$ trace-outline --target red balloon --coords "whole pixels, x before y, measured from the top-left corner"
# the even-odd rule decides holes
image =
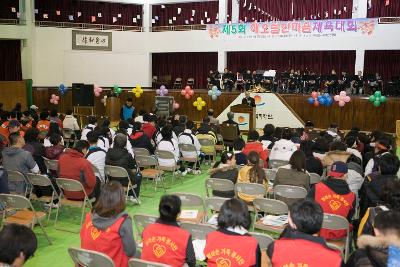
[[[189,94],[190,96],[194,95],[194,90],[190,89]]]
[[[185,90],[181,90],[181,95],[185,96],[186,95],[186,91]]]
[[[185,97],[186,99],[190,99],[192,97],[188,94],[186,94]]]
[[[311,97],[315,99],[316,98],[318,97],[318,93],[314,91],[311,93]]]
[[[319,105],[319,103],[316,99],[314,102],[314,106],[318,107]]]
[[[191,90],[191,87],[190,86],[186,86],[185,89],[186,91]]]

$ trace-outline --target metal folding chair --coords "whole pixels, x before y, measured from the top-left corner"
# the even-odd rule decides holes
[[[158,169],[158,160],[155,158],[151,156],[144,156],[136,155],[135,153],[136,164],[137,162],[138,167],[142,169],[141,172],[143,178],[152,179],[154,182],[155,187],[154,187],[156,192],[157,188],[157,183],[160,182],[164,190],[165,193],[166,191],[163,176],[164,171]]]
[[[283,185],[276,185],[273,190],[274,192],[274,198],[280,200],[281,200],[287,204],[293,202],[291,201],[295,201],[306,198],[307,194],[307,190],[304,188],[299,186]]]
[[[187,162],[194,163],[193,171],[195,169],[199,161],[198,152],[196,148],[193,144],[179,144],[179,149],[182,155],[179,159],[183,162]],[[195,155],[194,157],[188,156],[186,155]],[[187,156],[184,156],[185,155]]]
[[[211,156],[213,160],[215,160],[216,154],[215,143],[213,140],[209,139],[205,139],[199,138],[201,139],[198,139],[201,146],[201,149],[205,156],[209,156],[208,160],[211,165]],[[207,150],[209,149],[204,150],[204,147],[211,148],[213,149],[210,151]]]
[[[131,258],[128,263],[128,267],[170,267],[170,265],[163,264],[154,262],[148,261],[132,258]]]
[[[118,166],[106,165],[104,167],[104,172],[106,177],[109,182],[110,178],[121,180],[127,180],[128,184],[127,186],[124,186],[124,190],[126,190],[126,197],[127,199],[129,195],[129,191],[132,191],[134,196],[140,206],[140,201],[135,192],[136,191],[132,190],[138,186],[136,184],[132,184],[131,180],[130,180],[128,172],[123,168]]]
[[[72,248],[68,248],[68,252],[71,258],[75,264],[76,266],[89,267],[99,267],[97,266],[106,267],[115,267],[115,265],[112,259],[107,255],[106,254],[95,251],[87,250],[86,249],[74,248],[70,247]]]
[[[344,252],[344,261],[346,262],[348,258],[349,254],[350,240],[351,242],[350,233],[350,225],[348,221],[345,217],[337,215],[324,213],[324,216],[322,226],[323,229],[336,230],[345,230],[347,233],[346,237],[342,239],[336,240],[327,240],[327,244],[332,244],[337,247],[340,248],[340,251]]]
[[[207,235],[212,232],[218,229],[217,228],[217,227],[207,224],[195,223],[186,222],[182,222],[181,225],[182,228],[186,230],[192,235],[192,239],[202,240],[206,240]]]
[[[276,169],[278,168],[286,165],[290,163],[288,161],[278,160],[269,160],[268,166],[270,166],[268,167],[272,169]]]
[[[172,194],[177,196],[180,198],[182,205],[182,211],[186,209],[189,210],[190,208],[194,208],[199,211],[198,212],[197,217],[192,219],[186,218],[179,218],[180,221],[186,221],[198,223],[203,222],[204,218],[205,218],[206,212],[204,201],[202,197],[198,195],[194,194],[186,193],[172,193]]]
[[[277,169],[264,169],[264,171],[268,180],[270,181],[274,181],[277,173]]]
[[[321,180],[322,182],[322,177],[318,174],[314,173],[310,173],[310,185],[316,184],[320,182]]]
[[[266,196],[267,192],[264,185],[256,183],[236,183],[235,186],[235,193],[236,197],[240,198],[242,194],[245,196],[251,195],[255,198],[262,198]],[[248,205],[249,210],[253,212],[254,208],[252,205]]]
[[[133,218],[136,228],[136,240],[141,240],[142,234],[144,229],[150,224],[152,224],[156,222],[158,218],[157,216],[141,214],[135,214],[134,213]]]
[[[206,193],[207,197],[210,197],[212,195],[212,191],[216,190],[217,191],[234,191],[235,189],[235,185],[231,180],[215,178],[209,178],[205,180]],[[211,189],[211,193],[210,195],[210,191]]]
[[[78,181],[76,180],[65,178],[58,178],[57,177],[56,182],[58,186],[61,190],[59,202],[62,206],[80,207],[81,209],[81,215],[80,226],[82,226],[85,209],[87,207],[91,209],[92,208],[92,204],[84,189],[83,185]],[[73,200],[64,198],[64,192],[63,191],[77,192],[81,192],[85,195],[83,200]],[[68,229],[65,229],[59,228],[57,226],[59,210],[61,209],[57,209],[55,221],[55,229],[63,231],[71,232],[73,232]]]
[[[146,148],[132,147],[132,149],[134,153],[135,157],[138,156],[150,156],[150,153]]]
[[[53,171],[57,173],[58,173],[59,168],[58,167],[58,160],[52,160],[45,158],[44,159],[44,160],[46,167],[48,171]]]
[[[277,233],[281,233],[284,229],[284,227],[282,227],[270,226],[263,223],[259,220],[257,220],[260,212],[264,212],[265,215],[269,214],[272,215],[281,215],[288,214],[288,209],[289,211],[287,204],[282,201],[273,199],[263,198],[256,198],[253,202],[254,207],[255,211],[254,219],[253,230],[256,229],[264,230],[270,232]]]
[[[66,147],[70,147],[70,144],[75,142],[76,138],[76,135],[74,130],[67,128],[63,128],[62,131],[64,141],[64,145],[65,143]]]
[[[171,151],[160,150],[156,150],[155,153],[155,155],[158,161],[158,170],[167,171],[172,172],[172,183],[174,182],[175,174],[175,170],[176,172],[179,168],[174,155]],[[160,161],[161,160],[165,160],[174,161],[174,165],[168,166],[170,165],[162,165]],[[183,182],[183,180],[181,176],[178,176],[181,181],[182,184]]]
[[[274,239],[270,236],[266,234],[262,233],[254,232],[249,232],[250,235],[256,239],[257,239],[260,249],[261,250],[267,250],[269,245],[273,242],[274,242]]]
[[[11,193],[14,193],[26,197],[28,192],[29,191],[31,186],[26,178],[24,174],[18,171],[7,170],[8,180],[9,186]],[[10,185],[11,182],[14,183],[15,187]]]
[[[50,246],[52,243],[45,230],[41,222],[47,215],[43,212],[36,212],[31,203],[26,197],[18,195],[6,194],[0,194],[0,202],[4,202],[7,208],[17,210],[16,213],[10,216],[6,217],[6,210],[3,211],[2,220],[2,224],[11,224],[13,223],[23,225],[32,229],[38,223]]]

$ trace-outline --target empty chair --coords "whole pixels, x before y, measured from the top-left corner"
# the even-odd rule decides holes
[[[269,181],[274,181],[276,176],[277,170],[275,169],[264,169],[266,176]]]
[[[139,168],[143,168],[141,171],[142,177],[145,178],[150,179],[154,181],[154,187],[156,192],[157,188],[157,184],[160,182],[165,192],[166,190],[164,180],[162,176],[164,172],[164,171],[159,169],[158,166],[158,160],[155,158],[151,156],[143,156],[135,155],[135,159],[137,164]]]
[[[179,78],[176,78],[173,85],[173,89],[178,89],[182,88],[182,78],[178,77]]]
[[[112,259],[107,255],[106,254],[94,251],[77,248],[69,248],[68,251],[69,254],[76,266],[89,267],[99,267],[97,266],[106,267],[115,267],[115,265]]]
[[[257,239],[258,243],[260,247],[260,250],[267,250],[269,245],[275,240],[270,236],[266,234],[254,232],[250,232],[249,234],[256,239]]]
[[[276,233],[281,233],[284,229],[285,226],[275,226],[266,224],[261,221],[263,220],[257,220],[260,212],[262,212],[266,215],[288,215],[288,208],[287,204],[282,201],[273,199],[261,198],[256,198],[253,202],[254,207],[255,211],[253,229],[258,229]]]
[[[267,193],[264,185],[255,183],[237,183],[235,186],[235,195],[239,198],[252,199],[265,197],[266,193]],[[248,208],[252,209],[252,206]]]
[[[188,78],[187,81],[187,85],[191,87],[193,90],[194,86],[194,78]]]
[[[123,187],[126,191],[126,198],[130,197],[129,196],[129,192],[133,192],[132,193],[138,204],[140,204],[139,198],[138,197],[133,189],[138,187],[137,186],[136,184],[132,184],[131,180],[130,180],[128,172],[124,168],[117,166],[105,165],[104,168],[104,172],[107,179],[109,181],[111,177],[114,180],[123,180],[128,181],[120,184],[126,184],[128,185]]]
[[[0,202],[4,203],[7,209],[13,209],[17,211],[13,214],[6,217],[6,212],[2,212],[2,224],[11,224],[13,223],[23,225],[29,228],[33,229],[36,224],[39,225],[49,244],[51,245],[52,243],[45,230],[41,222],[47,215],[43,212],[36,212],[30,201],[26,197],[18,195],[6,194],[0,194]]]
[[[192,235],[192,239],[203,240],[205,240],[207,236],[209,233],[214,231],[217,230],[217,227],[207,224],[196,223],[186,222],[182,222],[181,225],[182,228],[186,230]]]
[[[198,223],[202,222],[205,217],[206,213],[205,210],[206,212],[204,201],[202,197],[198,195],[194,194],[186,193],[173,193],[173,195],[175,195],[179,197],[181,201],[182,205],[182,210],[181,214],[178,219],[181,221],[186,221]],[[185,211],[193,211],[192,215],[197,213],[197,216],[193,216],[184,217],[186,216]]]
[[[337,215],[324,213],[323,223],[322,224],[322,228],[320,229],[337,230],[342,230],[347,232],[347,234],[345,238],[336,240],[327,240],[327,244],[332,244],[337,247],[339,247],[342,252],[344,252],[344,261],[346,262],[348,258],[349,254],[349,248],[351,239],[350,236],[350,225],[347,219],[344,217]]]
[[[135,156],[150,156],[150,153],[146,148],[132,147],[132,149],[134,153]]]
[[[158,169],[164,171],[168,171],[172,172],[172,182],[174,181],[175,173],[179,168],[179,167],[175,159],[175,158],[174,154],[170,151],[162,150],[156,150],[155,153],[156,158],[157,156],[158,164]],[[162,162],[165,161],[170,161],[176,163],[172,165],[164,165]],[[178,176],[180,179],[183,184],[182,176]]]
[[[297,186],[283,185],[278,185],[273,188],[275,199],[276,199],[284,201],[285,203],[289,205],[298,200],[303,199],[307,196],[307,190],[302,187]]]
[[[13,193],[25,196],[27,196],[28,190],[30,190],[30,186],[31,187],[24,174],[18,171],[7,170],[8,180],[10,192]]]
[[[148,261],[132,258],[131,258],[128,263],[128,266],[131,267],[170,267],[170,265],[163,264],[155,262]]]
[[[311,173],[309,174],[310,176],[310,185],[316,184],[318,183],[322,180],[321,176],[315,173]]]
[[[141,238],[142,233],[146,226],[148,225],[156,222],[158,218],[157,216],[141,214],[134,214],[133,217],[134,223],[135,221],[136,231],[136,240],[140,240]]]
[[[46,167],[48,171],[51,171],[55,173],[58,173],[58,160],[52,160],[44,158],[44,160]]]
[[[231,192],[234,193],[235,186],[233,182],[231,180],[225,179],[213,178],[209,178],[205,180],[206,192],[207,197],[208,197],[214,194],[214,191],[217,191],[227,193]],[[212,190],[211,193],[210,195],[210,190]]]
[[[278,160],[269,160],[269,168],[274,169],[276,169],[283,166],[288,165],[289,163],[288,161]]]

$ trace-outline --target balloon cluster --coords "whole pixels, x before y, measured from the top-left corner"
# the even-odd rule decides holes
[[[102,99],[101,98],[101,103],[103,103],[103,104],[106,108],[107,95],[104,95]]]
[[[338,104],[340,107],[344,107],[346,103],[350,102],[350,96],[347,96],[347,95],[346,91],[342,91],[338,94],[340,95],[335,95],[334,98],[335,101],[339,103]]]
[[[217,98],[221,95],[221,91],[218,90],[217,86],[213,86],[208,92],[208,95],[211,96],[212,100],[215,100],[213,101],[217,100]]]
[[[381,92],[382,91],[376,91],[374,94],[369,97],[369,101],[372,102],[375,107],[378,107],[382,104],[380,103],[385,103],[387,99],[385,95],[384,97]]]
[[[104,90],[102,88],[95,84],[94,87],[94,94],[97,98],[98,97],[102,94],[100,93]]]
[[[163,85],[162,85],[159,87],[161,88],[156,90],[156,94],[160,96],[166,96],[168,93],[168,89]]]
[[[68,89],[68,87],[63,84],[60,84],[58,88],[58,90],[60,94],[61,95],[65,95],[63,94],[67,93]]]
[[[308,102],[311,104],[315,104],[313,105],[317,107],[318,105],[329,106],[333,103],[333,100],[331,96],[327,93],[323,94],[324,95],[319,95],[317,92],[313,91],[310,98],[308,98]]]
[[[113,87],[113,92],[117,95],[121,94],[122,92],[122,88],[120,88],[116,83]]]
[[[51,96],[50,103],[55,104],[53,105],[58,105],[60,97],[58,95],[52,94]]]
[[[186,86],[185,89],[181,90],[181,96],[182,94],[185,98],[189,100],[194,94],[193,88],[192,90],[190,86]]]
[[[143,90],[139,84],[137,84],[135,88],[132,89],[132,92],[135,96],[137,98],[141,97],[142,93],[143,95]]]
[[[175,110],[179,109],[180,106],[179,103],[177,103],[174,99],[173,106],[173,110]]]
[[[201,111],[202,109],[206,104],[206,102],[200,97],[199,96],[196,100],[196,101],[193,102],[193,106],[197,107],[197,110]]]

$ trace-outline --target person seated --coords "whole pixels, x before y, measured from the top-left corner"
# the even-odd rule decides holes
[[[227,115],[228,120],[222,122],[222,124],[232,124],[237,125],[238,133],[239,135],[240,133],[240,132],[238,124],[235,120],[234,122],[234,113],[232,112],[228,112]]]
[[[10,192],[8,184],[8,175],[7,170],[3,167],[2,160],[2,155],[0,152],[0,194],[9,194]]]
[[[49,118],[50,122],[52,122],[56,123],[59,127],[61,130],[63,126],[63,122],[60,119],[58,115],[58,113],[56,109],[52,109],[50,112],[50,114]]]
[[[161,118],[158,120],[157,127],[157,131],[153,136],[152,140],[153,140],[155,144],[158,144],[162,139],[161,131],[164,126],[167,125],[167,121],[163,118]],[[174,131],[173,133],[173,137],[172,138],[178,141],[178,138]]]
[[[324,167],[325,167],[330,170],[330,166],[334,163],[333,162],[339,161],[345,163],[346,163],[348,159],[352,153],[346,151],[347,149],[347,145],[339,141],[333,141],[330,146],[329,151],[323,159],[321,160]]]
[[[58,160],[60,155],[62,154],[65,149],[65,148],[62,141],[62,137],[58,134],[55,133],[50,136],[49,141],[51,145],[52,146],[46,147],[45,148],[45,156],[47,159],[54,160]]]
[[[308,199],[312,199],[321,205],[324,213],[338,215],[347,218],[348,222],[351,223],[355,211],[356,201],[356,196],[350,189],[346,181],[348,170],[346,163],[339,161],[332,164],[326,180],[318,183],[310,190],[307,196]],[[327,239],[339,239],[347,236],[346,230],[335,230],[321,229],[321,230],[319,235]]]
[[[208,109],[207,114],[207,115],[210,119],[210,124],[211,124],[218,126],[219,124],[219,120],[215,118],[214,117],[214,110],[212,109]]]
[[[4,226],[0,232],[0,266],[7,267],[22,267],[29,259],[33,257],[36,250],[38,242],[35,233],[29,228],[25,226],[17,224],[9,224]]]
[[[2,152],[3,166],[6,170],[11,171],[19,171],[25,175],[28,173],[39,173],[40,170],[31,153],[23,149],[23,147],[25,144],[24,138],[22,138],[18,133],[10,134],[9,139],[10,147],[6,147]],[[11,191],[21,194],[25,191],[25,183],[17,182],[13,182],[9,181],[8,185]]]
[[[305,154],[306,158],[306,162],[305,166],[308,173],[315,173],[321,176],[323,175],[323,167],[321,161],[314,156],[313,153],[314,142],[313,141],[305,140],[307,141],[302,141],[300,145],[300,150],[302,150]]]
[[[100,191],[101,180],[96,179],[91,163],[85,158],[89,147],[89,143],[84,140],[77,141],[72,149],[66,149],[64,153],[60,155],[58,162],[59,178],[66,178],[79,181],[82,185],[86,193],[89,198],[98,198]],[[64,191],[64,194],[67,199],[78,200],[83,200],[85,196],[83,192],[76,192]]]
[[[21,130],[25,131],[30,128],[32,127],[32,120],[33,120],[29,111],[27,111],[27,110],[23,112],[22,115],[20,122],[21,124]]]
[[[43,143],[44,147],[50,147],[51,145],[50,139],[49,141],[51,135],[56,134],[61,136],[62,138],[62,145],[64,145],[63,135],[58,124],[55,122],[51,121],[50,124],[49,129],[47,133],[45,139],[44,137]]]
[[[25,142],[25,146],[24,144],[23,149],[29,151],[32,155],[38,166],[40,170],[40,173],[44,174],[47,173],[47,168],[44,162],[45,150],[45,149],[44,145],[40,142],[39,141],[39,130],[36,128],[31,128],[29,129],[28,129],[24,136]]]
[[[268,192],[268,181],[266,175],[264,171],[262,162],[260,162],[260,157],[258,153],[252,150],[248,155],[248,164],[240,169],[238,174],[238,178],[237,182],[244,183],[256,183],[264,185]],[[239,192],[238,194],[239,198],[247,202],[248,203],[252,203],[255,198],[264,196],[251,195]]]
[[[274,125],[270,124],[266,124],[263,129],[263,134],[264,135],[260,136],[259,140],[263,145],[264,149],[272,149],[273,145],[275,144],[276,140],[274,136],[275,129]]]
[[[347,152],[351,153],[359,159],[359,162],[358,162],[362,167],[362,156],[360,152],[359,152],[357,148],[358,146],[358,138],[355,136],[346,136],[345,142],[347,146]]]
[[[258,141],[259,139],[259,135],[257,131],[253,130],[254,131],[249,131],[248,135],[247,142],[243,150],[243,153],[248,156],[251,151],[254,151],[258,153],[262,161],[265,168],[267,168],[268,164],[267,162],[268,154],[268,150],[263,147],[262,143]]]
[[[400,248],[400,211],[383,211],[376,216],[374,222],[374,232],[375,236],[367,235],[363,235],[358,238],[357,243],[358,248],[351,256],[345,265],[349,267],[374,266],[399,266],[399,259],[398,252]]]
[[[121,107],[120,112],[120,119],[125,121],[130,118],[135,118],[135,108],[133,105],[132,98],[128,97],[124,105]]]
[[[326,155],[326,154],[329,150],[329,144],[325,138],[321,137],[317,138],[316,137],[315,142],[313,148],[313,153],[314,157],[321,161]]]
[[[80,128],[78,124],[77,120],[73,115],[73,111],[71,110],[67,110],[66,115],[63,121],[63,124],[62,128],[74,130],[72,131],[79,131],[80,129]]]
[[[126,211],[125,195],[124,190],[120,183],[116,181],[110,181],[102,186],[102,189],[99,197],[91,212],[86,214],[86,217],[80,232],[81,248],[103,253],[109,256],[113,261],[116,266],[128,266],[128,260],[135,255],[136,249],[136,244],[133,238],[133,233],[132,220]]]
[[[137,170],[137,166],[135,161],[131,154],[130,154],[126,148],[127,136],[123,134],[117,133],[114,139],[113,147],[108,150],[106,154],[105,160],[105,164],[108,165],[116,166],[124,168],[127,172],[130,180],[133,185],[136,185],[136,188],[133,189],[137,198],[138,196],[139,198],[141,181],[141,176],[134,173],[134,170]],[[110,177],[107,178],[110,180],[117,180],[124,186],[128,185],[127,179],[121,179]],[[134,196],[133,192],[128,192],[129,200],[134,203],[138,203]]]
[[[389,138],[385,137],[380,139],[374,144],[373,155],[367,162],[365,169],[364,176],[368,176],[372,173],[379,171],[378,168],[379,160],[383,155],[390,154],[392,149],[391,142]]]
[[[20,136],[24,137],[25,133],[25,132],[21,130],[21,124],[16,120],[10,120],[7,126],[8,130],[4,136],[7,138],[11,133],[19,133],[20,135]]]
[[[218,217],[218,230],[212,232],[207,235],[206,244],[204,251],[204,255],[206,256],[207,266],[261,266],[261,251],[257,240],[248,233],[251,223],[251,218],[248,209],[247,204],[241,200],[234,198],[225,201],[221,207]],[[228,263],[232,263],[232,265],[224,265]]]
[[[347,163],[348,169],[348,176],[346,180],[348,184],[351,191],[357,194],[359,194],[358,193],[362,186],[364,181],[363,170],[362,166],[359,163],[359,158],[352,154],[348,159],[346,163]]]
[[[94,116],[89,116],[88,120],[88,124],[82,129],[81,138],[81,140],[87,140],[86,137],[86,136],[89,131],[93,131],[97,126],[97,118]]]
[[[89,144],[88,152],[85,156],[88,161],[94,166],[95,166],[98,172],[95,172],[96,177],[98,177],[104,184],[105,180],[104,167],[105,165],[106,151],[98,146],[98,136],[96,131],[91,131],[87,133],[87,140]]]
[[[289,161],[288,165],[278,168],[274,182],[274,187],[278,185],[289,185],[302,187],[308,191],[309,191],[310,187],[310,177],[309,173],[305,170],[306,164],[306,160],[304,152],[300,150],[296,150],[292,155]],[[283,198],[279,197],[278,199],[282,200],[289,205],[296,201],[296,199],[291,199]]]
[[[379,204],[380,200],[379,196],[383,185],[386,181],[391,180],[398,180],[397,174],[400,164],[398,157],[393,155],[388,152],[380,157],[378,163],[378,167],[379,173],[376,173],[376,175],[368,175],[365,179],[359,194],[361,199],[360,204],[360,211],[365,212],[368,207],[373,207]]]
[[[198,140],[211,140],[214,145],[206,146],[201,146],[201,151],[205,153],[205,154],[210,153],[211,153],[215,150],[215,144],[217,143],[217,137],[215,133],[212,130],[210,126],[206,124],[202,124],[202,126],[197,129],[196,138],[197,136]],[[203,123],[205,121],[208,121],[209,123],[209,118],[207,117],[203,119]],[[207,155],[206,158],[208,157]]]
[[[132,133],[129,137],[129,140],[131,144],[132,148],[144,148],[148,150],[150,154],[154,154],[154,150],[155,150],[150,140],[146,134],[142,131],[142,125],[139,121],[135,121],[132,126]]]
[[[209,170],[210,178],[226,179],[232,181],[235,185],[237,180],[238,175],[238,171],[236,163],[236,160],[233,153],[225,151],[221,154],[221,159],[214,164],[213,168]],[[212,194],[217,197],[230,198],[234,197],[235,195],[234,191],[221,191],[213,190]]]
[[[111,141],[112,139],[110,129],[107,127],[97,127],[93,130],[96,132],[98,139],[98,141],[97,146],[107,152],[109,150]]]
[[[187,121],[188,121],[187,116],[183,115],[181,115],[180,114],[178,123],[177,125],[173,127],[173,132],[174,132],[176,136],[178,136],[182,133],[183,133],[186,128],[185,126]]]
[[[199,134],[211,134],[211,133],[215,136],[216,136],[214,130],[210,125],[210,119],[207,115],[207,117],[204,117],[200,126],[197,130],[196,135]]]
[[[147,137],[151,140],[153,136],[157,130],[155,126],[155,124],[157,117],[148,113],[143,116],[144,123],[142,124],[142,128],[143,132],[147,135]]]
[[[291,141],[292,136],[292,132],[289,128],[285,128],[282,133],[281,139],[275,142],[274,146],[272,148],[269,156],[269,160],[276,160],[289,161],[293,153],[297,150],[297,146]]]
[[[334,141],[336,141],[340,142],[341,140],[341,135],[342,135],[337,124],[335,123],[331,123],[329,128],[327,129],[326,133],[333,137]]]
[[[160,166],[166,166],[168,167],[177,165],[179,159],[180,153],[178,142],[174,139],[172,137],[173,129],[172,125],[167,124],[161,131],[162,136],[162,140],[158,143],[157,148],[159,150],[167,151],[172,152],[173,156],[174,154],[174,159],[165,159],[159,158],[158,161]],[[179,169],[180,174],[185,175],[186,175],[187,172],[183,166],[182,164]]]
[[[39,131],[40,132],[45,132],[49,131],[50,125],[50,120],[48,119],[49,115],[50,114],[46,111],[42,111],[40,114],[40,119],[37,124],[36,127]]]
[[[380,195],[379,203],[377,206],[368,208],[361,219],[358,229],[358,236],[361,236],[363,234],[370,235],[374,234],[373,230],[373,226],[374,220],[377,214],[384,211],[391,210],[400,211],[400,180],[388,180],[383,183],[382,188],[379,195]]]
[[[138,117],[137,115],[134,119],[135,122],[139,122],[141,123],[145,122],[143,120],[143,116],[147,113],[146,111],[142,109],[143,110],[139,110]]]
[[[194,122],[189,120],[188,122],[187,120],[185,127],[187,128],[179,135],[178,139],[178,143],[181,144],[191,144],[195,146],[197,154],[191,152],[181,151],[183,157],[188,158],[195,158],[199,157],[200,158],[197,162],[197,166],[194,166],[194,163],[189,163],[189,167],[187,169],[188,173],[192,172],[195,174],[199,174],[201,173],[200,166],[204,158],[204,156],[201,152],[201,146],[199,142],[197,137],[192,133],[192,129],[194,128]]]
[[[144,260],[167,264],[171,266],[182,266],[186,264],[190,267],[196,266],[196,260],[191,235],[189,232],[181,228],[177,222],[177,218],[181,211],[181,201],[179,197],[175,195],[165,195],[161,197],[159,205],[159,217],[156,222],[147,226],[142,233],[143,247],[141,255],[141,259]]]
[[[247,156],[247,155],[243,153],[243,150],[246,144],[244,140],[242,138],[238,138],[234,141],[233,145],[234,151],[235,156],[236,164],[242,166],[242,165],[246,165],[248,163]]]
[[[270,260],[272,267],[289,266],[322,266],[337,267],[344,266],[339,252],[328,247],[324,239],[317,236],[322,226],[323,218],[323,211],[320,205],[311,200],[299,200],[289,207],[288,222],[288,226],[281,235],[279,239],[270,244],[267,250],[267,254]]]

